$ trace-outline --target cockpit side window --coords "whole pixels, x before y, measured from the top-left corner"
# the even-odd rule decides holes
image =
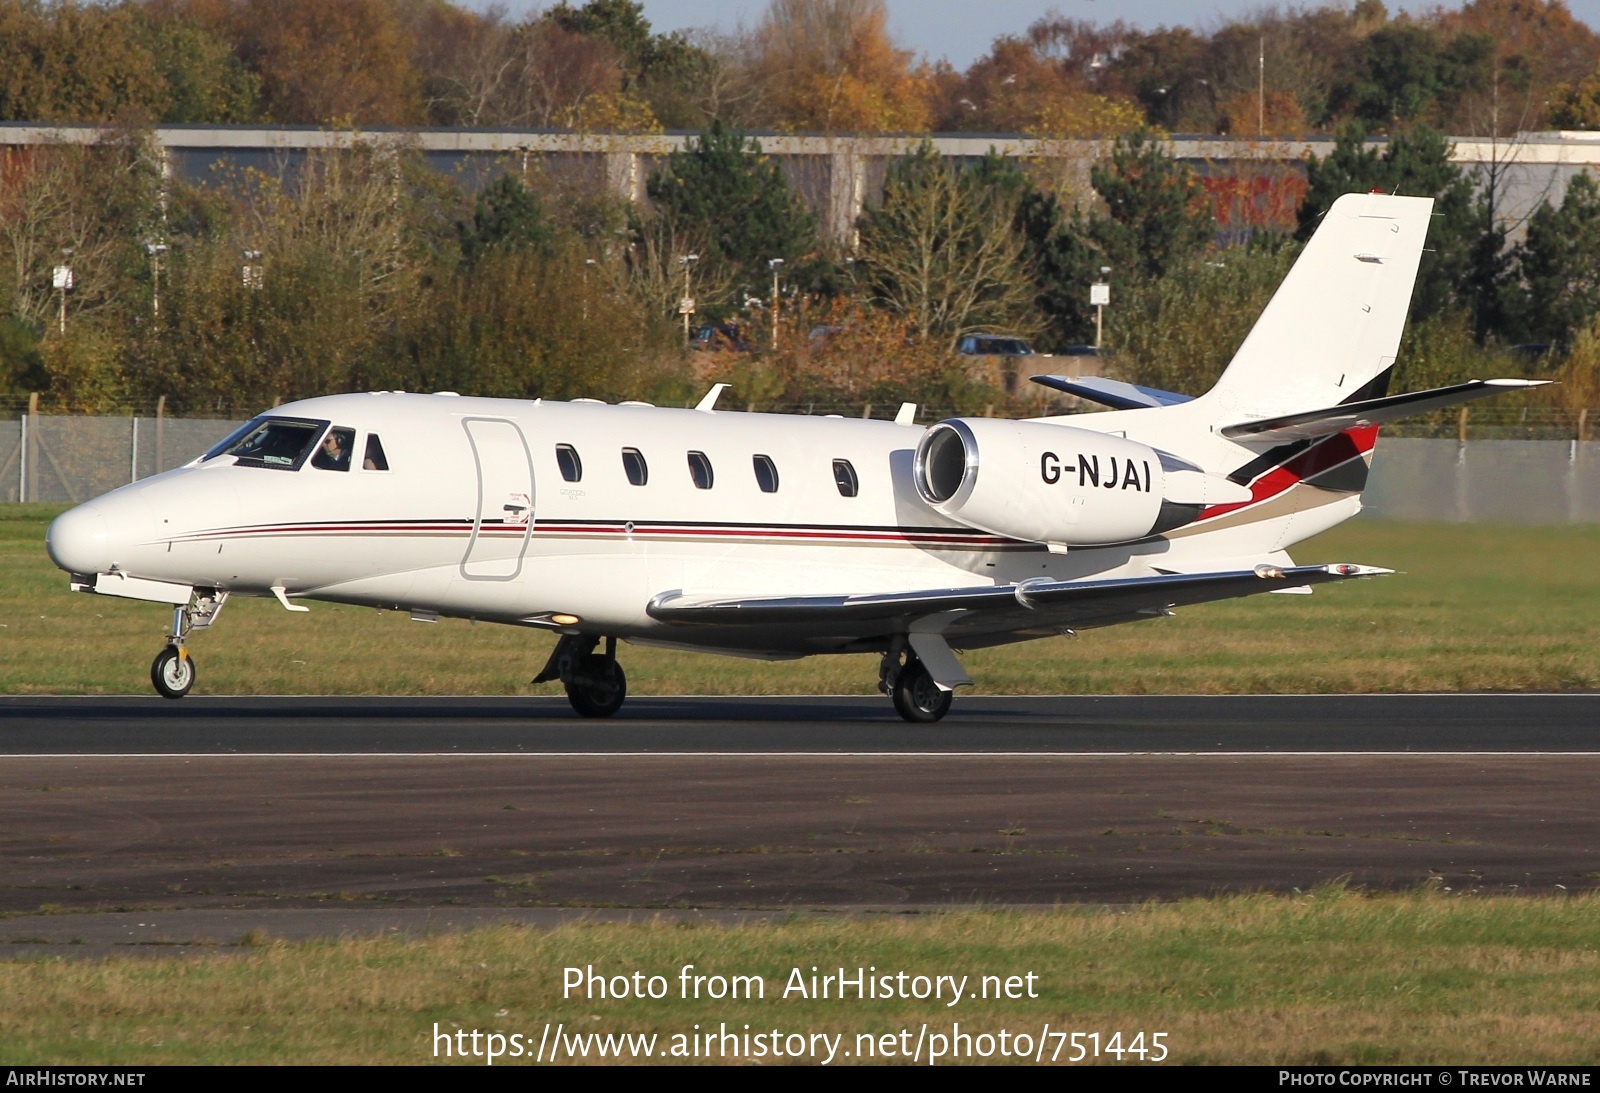
[[[261,417],[248,424],[208,451],[202,461],[225,455],[234,456],[237,465],[261,467],[294,471],[299,469],[313,450],[328,423],[324,421],[270,417]]]
[[[343,427],[335,427],[329,429],[311,460],[312,466],[323,470],[346,471],[350,469],[355,433],[354,429]]]
[[[380,439],[376,433],[368,433],[366,439],[363,466],[363,470],[388,471],[389,467]]]
[[[857,496],[859,492],[859,480],[853,466],[849,460],[843,459],[835,459],[832,464],[836,486],[841,495],[848,498]]]

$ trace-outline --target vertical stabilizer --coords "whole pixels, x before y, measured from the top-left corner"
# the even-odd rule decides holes
[[[1214,388],[1200,400],[1217,419],[1229,421],[1298,413],[1383,394],[1399,347],[1431,215],[1433,199],[1373,194],[1347,194],[1336,200]]]

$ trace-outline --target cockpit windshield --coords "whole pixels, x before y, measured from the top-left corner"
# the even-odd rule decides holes
[[[271,417],[260,417],[251,422],[207,452],[202,461],[225,455],[234,456],[238,465],[266,467],[275,469],[296,470],[302,465],[329,423],[325,421]]]

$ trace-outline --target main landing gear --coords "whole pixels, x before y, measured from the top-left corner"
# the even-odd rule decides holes
[[[897,641],[885,652],[880,667],[879,690],[891,696],[896,710],[904,720],[913,723],[930,723],[939,721],[947,714],[952,704],[953,692],[938,685],[925,665],[903,641]]]
[[[174,607],[172,632],[167,636],[167,644],[151,664],[151,681],[157,693],[168,699],[181,699],[192,689],[197,675],[195,663],[187,648],[186,641],[191,632],[208,628],[220,614],[228,596],[227,592],[214,589],[197,589],[191,603]]]
[[[625,673],[616,660],[616,637],[606,637],[604,654],[593,652],[600,639],[589,635],[566,635],[559,640],[544,668],[532,682],[536,684],[558,679],[562,681],[572,707],[581,716],[595,718],[609,717],[623,706],[627,693]]]

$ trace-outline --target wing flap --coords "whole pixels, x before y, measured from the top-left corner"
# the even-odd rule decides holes
[[[860,633],[905,629],[918,619],[942,613],[962,631],[981,630],[990,616],[998,629],[1102,625],[1098,620],[1162,615],[1175,607],[1393,572],[1375,567],[1341,564],[1289,567],[1260,565],[1252,569],[1194,574],[1173,574],[1094,581],[1056,581],[1038,578],[1014,584],[876,594],[737,598],[696,598],[675,590],[655,596],[646,609],[658,621],[693,626],[846,625]]]

